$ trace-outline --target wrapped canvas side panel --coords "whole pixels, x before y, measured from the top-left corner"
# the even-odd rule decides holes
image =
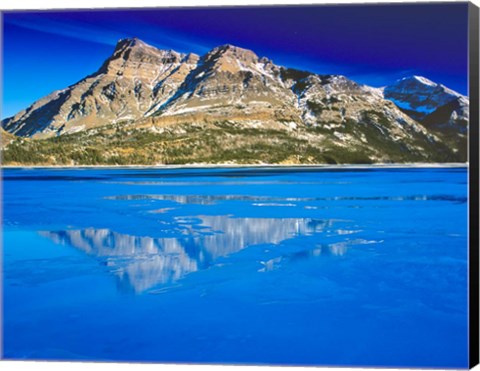
[[[469,303],[469,345],[470,349],[469,358],[469,365],[471,368],[479,363],[479,8],[470,2],[469,7],[469,94],[470,102],[473,102],[470,108],[469,143],[469,185],[470,213],[470,226],[469,281],[470,298]]]

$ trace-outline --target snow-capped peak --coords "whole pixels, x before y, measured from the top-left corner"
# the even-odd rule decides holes
[[[393,102],[399,107],[412,113],[417,119],[421,119],[432,112],[437,108],[446,104],[463,96],[441,84],[432,81],[425,77],[414,75],[414,76],[403,78],[391,85],[384,88],[384,98]]]
[[[437,84],[430,80],[422,76],[414,75],[412,78],[423,84],[430,86],[436,86]]]

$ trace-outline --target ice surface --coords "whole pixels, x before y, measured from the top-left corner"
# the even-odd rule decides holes
[[[156,361],[169,362],[308,364],[462,368],[467,366],[467,173],[465,168],[407,169],[143,169],[35,170],[5,169],[4,176],[4,354],[6,358]]]

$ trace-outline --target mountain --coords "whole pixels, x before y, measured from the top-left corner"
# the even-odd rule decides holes
[[[421,121],[427,128],[441,132],[444,131],[452,131],[458,133],[465,134],[467,133],[469,118],[469,102],[467,97],[459,97],[437,108],[431,113],[425,116]]]
[[[384,88],[383,90],[385,98],[395,103],[398,107],[402,109],[414,118],[420,120],[433,113],[436,109],[445,105],[455,100],[462,99],[466,100],[468,106],[468,99],[460,94],[448,88],[441,84],[436,83],[424,77],[417,76],[413,76],[400,79],[393,84]]]
[[[400,80],[391,86],[381,89],[359,84],[341,75],[322,75],[279,66],[267,58],[258,56],[252,51],[228,44],[217,47],[202,56],[158,49],[134,38],[120,40],[111,55],[95,73],[64,89],[50,94],[14,116],[2,121],[2,127],[8,132],[27,139],[9,145],[4,152],[4,160],[19,163],[92,164],[221,162],[244,163],[252,162],[283,163],[420,162],[466,161],[466,154],[458,150],[466,140],[465,133],[468,120],[468,99],[443,86],[417,76]]]
[[[384,97],[392,101],[407,114],[418,121],[431,132],[440,137],[448,144],[450,148],[462,158],[466,158],[467,144],[467,128],[469,120],[469,102],[468,98],[448,88],[441,84],[435,83],[423,77],[415,76],[399,80],[390,86],[384,87]]]
[[[137,39],[123,39],[118,42],[112,55],[104,63],[98,71],[75,84],[39,100],[13,117],[2,122],[3,129],[20,136],[39,138],[71,133],[90,128],[129,119],[138,119],[155,106],[155,103],[164,101],[174,94],[189,72],[195,67],[198,56],[181,54],[171,50],[165,51],[154,48]]]
[[[16,138],[18,138],[14,135],[6,131],[2,128],[0,128],[0,148],[3,148],[1,149],[8,147],[8,145],[15,141]]]
[[[467,97],[459,97],[442,106],[438,107],[435,111],[424,117],[420,122],[432,132],[442,138],[443,142],[447,144],[456,155],[458,158],[465,159],[468,157],[468,148],[467,144],[468,138],[469,108],[469,102]]]

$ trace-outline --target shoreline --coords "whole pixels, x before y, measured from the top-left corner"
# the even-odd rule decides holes
[[[62,170],[103,169],[156,169],[160,170],[177,169],[220,169],[263,168],[285,168],[326,169],[383,169],[420,168],[469,168],[469,162],[464,163],[389,163],[367,164],[204,164],[198,163],[175,165],[113,165],[81,165],[77,166],[53,165],[40,165],[24,166],[0,165],[0,169],[39,169]]]

